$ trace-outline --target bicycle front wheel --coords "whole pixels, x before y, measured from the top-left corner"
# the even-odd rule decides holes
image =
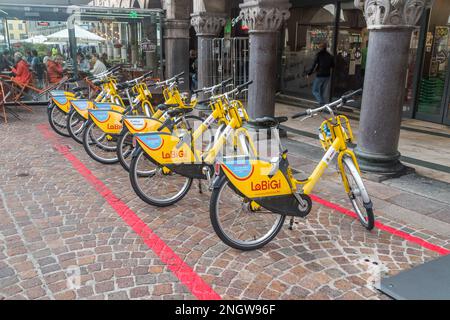
[[[157,166],[149,160],[143,150],[141,148],[133,157],[130,168],[130,180],[133,188],[137,195],[145,202],[151,205],[159,207],[164,207],[172,205],[181,200],[189,191],[193,181],[192,178],[185,177],[170,171],[163,167]]]
[[[255,250],[264,246],[272,240],[280,231],[285,221],[285,216],[273,213],[261,207],[255,208],[251,201],[239,195],[231,188],[230,183],[224,175],[220,181],[218,187],[213,190],[210,202],[210,217],[212,225],[217,235],[224,243],[233,248],[244,251]]]
[[[70,136],[67,129],[67,119],[68,115],[55,105],[54,105],[49,109],[48,110],[48,117],[49,123],[53,130],[58,134],[65,137],[70,137]]]
[[[367,191],[365,187],[362,179],[354,163],[352,158],[346,156],[343,160],[344,172],[350,188],[348,194],[349,198],[361,224],[368,230],[372,230],[374,228],[374,224],[375,220],[373,212],[372,203]]]
[[[134,149],[133,142],[133,135],[126,129],[122,131],[122,132],[118,139],[117,146],[117,156],[121,165],[129,173],[132,156],[132,154]]]
[[[83,133],[84,127],[86,120],[81,116],[73,109],[69,112],[69,114],[67,118],[67,124],[66,126],[70,136],[77,142],[81,144],[83,144]]]
[[[89,120],[83,132],[83,144],[84,148],[90,157],[95,160],[103,164],[115,164],[119,162],[116,151],[117,147],[117,138],[114,136],[107,135],[90,120]]]

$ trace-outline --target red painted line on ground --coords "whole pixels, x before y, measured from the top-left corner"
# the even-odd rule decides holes
[[[404,239],[404,240],[420,245],[420,246],[443,255],[447,255],[450,254],[450,250],[440,246],[431,243],[425,240],[402,231],[392,227],[386,225],[380,222],[376,221],[374,226],[379,229]],[[358,217],[356,213],[352,211],[314,195],[311,195],[311,199],[316,202],[327,207],[337,211],[345,215],[349,216],[353,218],[358,219]]]
[[[144,242],[174,274],[191,292],[196,297],[201,300],[219,300],[222,298],[188,265],[160,238],[133,211],[123,202],[115,196],[109,188],[99,179],[65,146],[60,144],[55,133],[53,133],[45,123],[37,127],[44,137],[52,142],[59,153],[65,157],[72,165],[97,191],[130,227],[142,238]]]

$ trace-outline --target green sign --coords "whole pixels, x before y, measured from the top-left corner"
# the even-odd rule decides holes
[[[227,23],[226,24],[224,29],[224,33],[228,35],[229,34],[231,34],[232,28],[232,24],[231,19],[228,19]]]
[[[129,14],[130,18],[135,18],[133,19],[138,18],[138,13],[135,11],[131,11]]]

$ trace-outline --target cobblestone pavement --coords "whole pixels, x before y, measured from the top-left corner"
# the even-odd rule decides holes
[[[38,129],[38,125],[47,123],[44,108],[35,108],[35,114],[21,113],[22,121],[12,119],[9,125],[0,124],[0,299],[196,299],[196,297],[126,223],[104,199],[55,148],[54,142],[45,138]],[[58,143],[68,146],[74,155],[123,202],[127,205],[182,259],[224,299],[388,299],[369,285],[379,273],[393,274],[437,257],[439,254],[384,231],[367,232],[352,218],[316,203],[309,217],[296,222],[293,232],[285,227],[275,240],[261,250],[243,253],[227,247],[215,236],[209,221],[209,194],[199,194],[197,187],[193,188],[185,199],[173,207],[156,209],[147,205],[137,198],[131,188],[127,174],[120,166],[104,166],[90,159],[81,146],[67,138],[57,137]],[[421,237],[434,244],[450,249],[450,239],[425,230],[408,229],[403,222],[388,220],[379,210],[377,219],[387,225]],[[320,197],[350,208],[344,193],[335,182],[335,174],[330,172],[316,192]],[[312,165],[310,160],[292,155],[294,166],[301,164],[308,171]],[[81,276],[78,284],[75,276],[79,270]],[[71,282],[79,286],[70,289]]]

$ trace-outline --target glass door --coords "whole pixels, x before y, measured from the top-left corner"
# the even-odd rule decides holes
[[[436,122],[442,122],[444,111],[444,105],[447,99],[446,95],[448,81],[449,67],[449,59],[448,54],[450,47],[450,27],[446,26],[436,26],[434,32],[428,32],[426,44],[426,51],[431,53],[431,57],[428,63],[425,64],[420,83],[418,104],[416,117],[420,119]]]
[[[285,94],[311,100],[315,100],[312,94],[312,84],[314,80],[314,74],[310,77],[306,77],[306,72],[311,69],[317,52],[321,43],[327,42],[329,52],[333,53],[336,12],[336,6],[333,4],[325,4],[291,9],[291,16],[288,22],[288,27],[286,36],[287,40],[287,45],[284,49],[281,70],[281,90]]]

